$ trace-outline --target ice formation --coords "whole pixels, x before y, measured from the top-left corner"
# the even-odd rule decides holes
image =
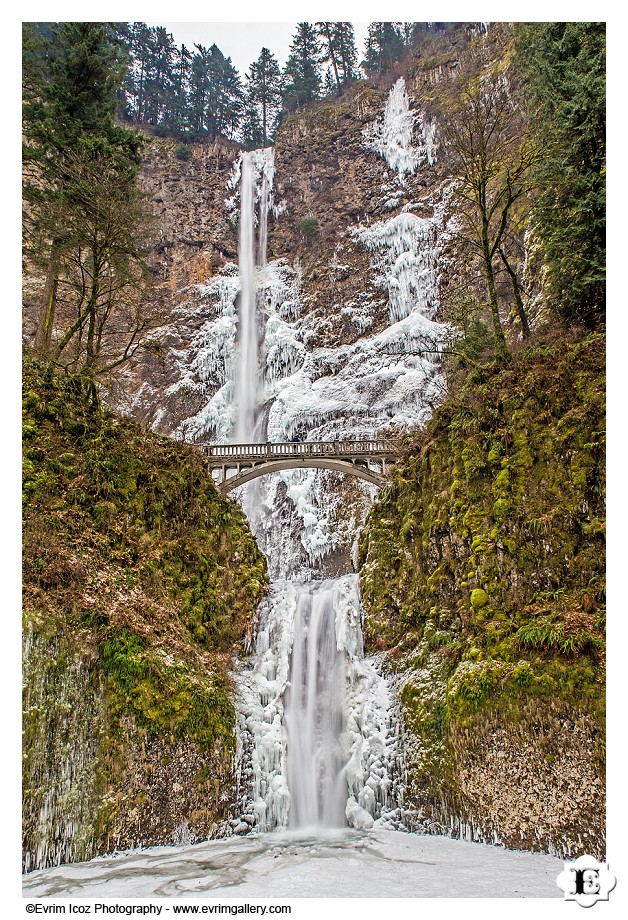
[[[426,162],[430,165],[435,164],[437,146],[435,142],[436,124],[421,113],[411,109],[404,78],[400,77],[391,89],[384,111],[382,120],[368,126],[363,132],[366,146],[382,156],[391,170],[396,171],[400,183],[406,173],[413,174],[417,168]]]
[[[483,899],[468,911],[489,918],[503,915],[505,898],[511,899],[507,911],[528,915],[532,909],[552,918],[560,913],[556,900],[562,896],[555,880],[565,863],[551,855],[484,846],[446,837],[409,834],[377,828],[367,833],[351,830],[312,834],[291,832],[213,840],[187,847],[157,847],[116,854],[71,866],[66,865],[32,872],[23,879],[23,896],[30,899],[110,899],[104,906],[116,907],[114,900],[152,898],[162,903],[164,899],[209,898],[213,903],[202,913],[243,913],[248,905],[239,899],[315,898],[362,899],[348,909],[364,916],[387,913],[409,917],[421,910],[416,898]],[[407,906],[382,905],[382,898],[407,899]],[[322,904],[320,910],[339,913],[335,906]],[[134,903],[136,914],[152,906]],[[541,899],[554,899],[543,909]],[[521,909],[512,906],[519,900]],[[41,905],[55,907],[56,902]]]
[[[437,228],[432,220],[422,219],[411,213],[403,212],[387,221],[354,230],[357,237],[375,257],[373,266],[378,270],[377,284],[388,291],[390,321],[394,323],[405,318],[414,308],[418,308],[423,315],[430,318],[435,315],[437,303],[437,288],[435,276],[435,246],[437,235]]]

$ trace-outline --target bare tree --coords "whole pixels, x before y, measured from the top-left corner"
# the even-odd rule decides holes
[[[460,233],[480,258],[483,270],[496,350],[499,355],[508,355],[508,349],[501,318],[496,279],[496,260],[500,259],[512,283],[515,303],[524,335],[530,334],[518,277],[506,252],[507,237],[515,232],[527,208],[519,207],[532,188],[531,169],[537,155],[534,146],[523,131],[510,95],[507,82],[501,73],[479,76],[466,73],[459,81],[457,97],[452,105],[450,101],[443,130],[445,144],[450,154],[456,179],[455,193],[462,225]]]

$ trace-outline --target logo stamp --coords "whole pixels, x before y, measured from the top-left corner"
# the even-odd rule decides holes
[[[557,876],[557,886],[563,890],[565,900],[576,901],[581,907],[591,907],[598,901],[608,900],[610,891],[614,889],[616,882],[616,877],[610,871],[607,863],[601,863],[591,856],[584,855],[572,862],[565,863],[565,869]]]

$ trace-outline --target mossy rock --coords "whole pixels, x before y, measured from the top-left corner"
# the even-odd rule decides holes
[[[125,787],[144,788],[145,802],[138,807],[150,826],[143,840],[170,843],[174,820],[195,822],[199,834],[207,836],[228,807],[228,790],[234,786],[235,710],[229,668],[232,654],[240,651],[268,582],[265,561],[252,536],[241,508],[219,496],[201,455],[191,447],[148,433],[135,423],[104,411],[87,382],[55,373],[27,358],[24,367],[24,411],[28,455],[24,467],[24,608],[33,643],[55,650],[49,669],[50,693],[41,688],[40,666],[25,667],[27,726],[24,791],[29,818],[25,825],[27,866],[39,851],[44,865],[66,858],[85,859],[119,844],[134,845],[135,824]],[[169,809],[167,787],[183,763],[200,764],[205,759],[223,787],[180,800],[178,813]],[[63,686],[62,700],[85,711],[87,721],[75,719],[77,736],[89,738],[89,768],[70,769],[67,761],[83,755],[62,745],[63,727],[54,688]],[[51,824],[38,824],[36,805],[41,785],[53,795]],[[59,777],[68,772],[79,777],[68,794],[56,794]],[[56,842],[54,823],[68,828],[68,848],[61,853]],[[160,752],[168,752],[172,765],[160,767]],[[56,746],[45,743],[49,734],[60,740]],[[27,703],[35,695],[41,697],[39,705]]]
[[[472,605],[475,610],[479,610],[488,604],[490,597],[482,588],[476,588],[471,591],[470,600]]]

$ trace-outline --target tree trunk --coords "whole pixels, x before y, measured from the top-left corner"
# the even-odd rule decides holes
[[[496,353],[502,357],[507,357],[509,353],[499,314],[499,307],[496,288],[494,271],[488,237],[488,227],[484,224],[482,230],[482,247],[490,309],[491,313],[494,334]]]
[[[502,261],[511,279],[517,311],[521,324],[524,338],[529,339],[531,336],[531,332],[520,291],[520,286],[515,272],[511,266],[502,248],[499,251]]]
[[[35,340],[35,350],[43,355],[49,355],[51,350],[52,334],[55,316],[58,281],[58,273],[61,240],[53,240],[51,248],[44,290],[39,310],[39,315]]]
[[[337,89],[337,95],[340,96],[342,92],[341,84],[338,71],[334,47],[329,23],[325,23],[325,34],[327,39],[330,57]]]

